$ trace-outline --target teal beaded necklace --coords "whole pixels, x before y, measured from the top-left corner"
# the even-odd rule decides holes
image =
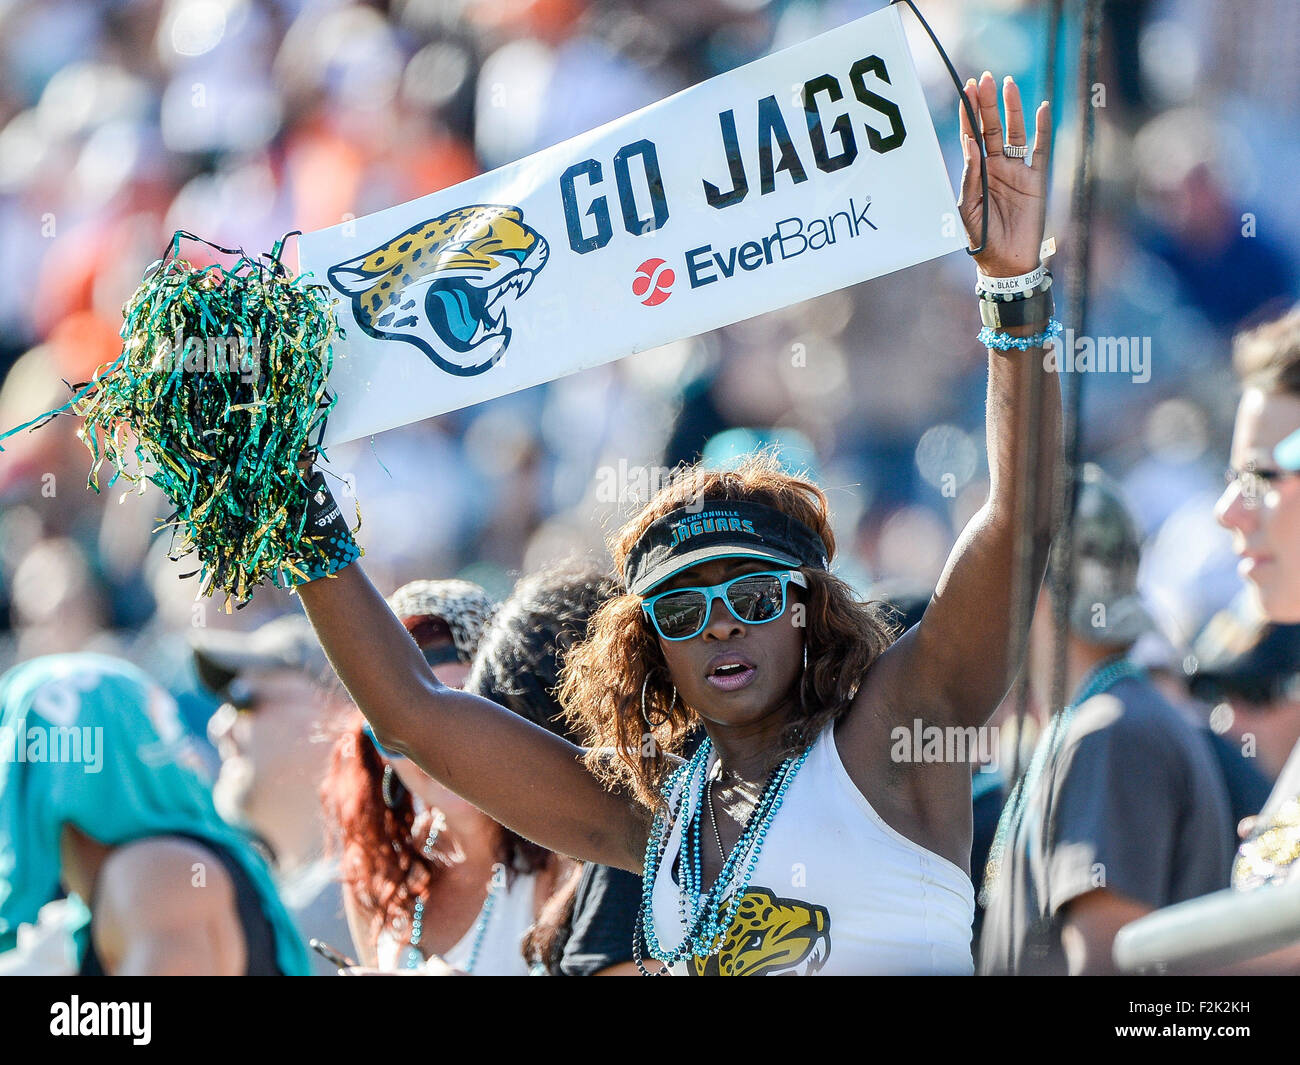
[[[1002,862],[1008,838],[1023,816],[1024,809],[1047,765],[1054,762],[1066,737],[1076,709],[1091,698],[1103,693],[1123,679],[1147,676],[1144,669],[1121,655],[1102,661],[1085,676],[1074,699],[1052,718],[1047,734],[1038,742],[1028,770],[1016,783],[1002,810],[985,869],[985,874],[980,896],[980,905],[987,907],[991,890],[1001,872]]]
[[[480,952],[497,898],[506,881],[505,866],[497,862],[493,867],[489,889],[474,926],[474,937],[464,973],[472,975],[477,964]],[[419,945],[423,930],[424,898],[416,900],[413,917],[411,936],[406,950],[405,965],[406,969],[417,969],[423,966],[425,959]]]
[[[642,963],[640,946],[643,934],[651,956],[668,966],[691,957],[704,958],[720,952],[727,931],[746,893],[770,827],[792,781],[810,753],[808,747],[798,756],[787,757],[773,772],[712,887],[704,893],[700,842],[703,820],[703,801],[713,747],[707,737],[693,757],[673,771],[661,790],[664,801],[655,814],[647,842],[643,878],[643,896],[634,928],[634,959],[641,974],[650,975]],[[685,812],[680,850],[682,856],[678,911],[686,933],[679,946],[669,949],[659,942],[655,924],[652,903],[654,886],[674,823]],[[675,790],[678,797],[670,810],[669,805]]]

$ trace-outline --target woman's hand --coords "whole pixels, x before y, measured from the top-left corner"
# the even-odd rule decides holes
[[[423,968],[388,970],[363,966],[354,966],[340,969],[337,975],[344,976],[461,976],[469,975],[453,967],[440,957],[435,955],[427,959]]]
[[[1037,108],[1035,141],[1030,159],[1009,158],[1001,154],[1004,144],[1020,146],[1027,144],[1024,116],[1018,87],[1009,75],[1003,82],[1003,101],[1006,113],[1005,139],[997,101],[997,84],[987,70],[977,82],[969,78],[964,91],[981,125],[986,145],[989,204],[983,203],[979,153],[964,107],[959,108],[964,161],[959,208],[972,248],[979,244],[984,211],[988,209],[988,229],[985,247],[975,258],[981,273],[991,277],[1014,277],[1030,272],[1040,264],[1040,249],[1044,232],[1048,166],[1051,142],[1051,120],[1046,100]]]
[[[428,976],[464,976],[468,974],[452,966],[441,957],[437,955],[431,955],[426,961],[422,970],[422,974]]]

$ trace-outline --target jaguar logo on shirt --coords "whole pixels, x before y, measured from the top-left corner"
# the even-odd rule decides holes
[[[824,967],[831,952],[830,917],[826,908],[800,900],[778,897],[768,889],[754,886],[747,891],[729,928],[721,952],[706,959],[693,958],[693,975],[755,976],[770,975],[813,975]]]

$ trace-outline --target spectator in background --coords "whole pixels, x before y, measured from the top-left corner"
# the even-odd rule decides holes
[[[405,758],[380,746],[360,715],[355,715],[334,747],[329,773],[321,790],[335,848],[341,853],[346,908],[362,969],[386,971],[406,970],[473,975],[527,975],[520,942],[567,871],[563,860],[507,830],[467,802],[440,786]],[[403,586],[388,601],[441,682],[462,688],[495,605],[481,588],[467,581],[419,581]]]
[[[326,857],[318,795],[331,749],[324,738],[332,723],[352,707],[339,687],[305,617],[287,614],[250,632],[197,630],[191,637],[195,667],[201,682],[223,702],[208,724],[208,733],[222,760],[213,795],[218,810],[227,821],[252,831],[269,852],[279,891],[305,939],[318,938],[333,945],[347,944],[349,938],[335,864]],[[312,965],[317,975],[332,975],[336,968],[313,954]]]
[[[570,728],[555,694],[567,649],[584,638],[590,616],[619,589],[606,570],[590,562],[574,560],[558,563],[521,579],[494,619],[477,656],[466,689],[491,700],[577,744],[579,738]],[[524,955],[534,975],[611,976],[637,975],[632,952],[633,929],[642,891],[641,877],[623,870],[582,862],[557,889],[524,939]]]
[[[1207,668],[1191,681],[1210,697],[1233,692],[1249,723],[1265,726],[1261,754],[1267,749],[1273,765],[1292,730],[1285,717],[1260,720],[1252,704],[1291,698],[1291,682],[1280,678],[1290,667],[1274,665],[1273,653],[1287,641],[1286,631],[1300,621],[1300,437],[1300,305],[1279,318],[1238,335],[1234,340],[1234,364],[1244,390],[1237,411],[1227,485],[1214,510],[1220,523],[1231,531],[1240,573],[1250,584],[1254,608],[1277,627],[1263,630],[1254,646],[1240,637],[1241,623],[1219,616],[1207,628],[1199,649],[1207,653]],[[1231,886],[1242,891],[1295,880],[1300,861],[1300,744],[1295,744],[1280,770],[1273,788],[1257,817],[1238,826],[1248,836],[1239,848],[1231,872]],[[1235,975],[1294,974],[1300,971],[1300,942],[1276,942],[1269,953],[1235,964],[1230,971]],[[1238,710],[1232,704],[1234,729]]]
[[[577,744],[580,738],[569,727],[555,693],[567,649],[585,638],[589,618],[619,590],[607,571],[591,563],[572,561],[551,566],[521,579],[496,616],[483,641],[466,688]],[[580,869],[557,890],[526,937],[524,953],[534,973],[574,976],[637,975],[632,952],[633,929],[642,894],[642,878],[627,871],[583,862]]]
[[[1265,226],[1262,230],[1232,197],[1231,191],[1236,185],[1231,167],[1238,142],[1230,125],[1206,111],[1190,108],[1168,112],[1151,121],[1138,135],[1133,146],[1139,175],[1139,197],[1150,225],[1143,234],[1147,248],[1172,270],[1186,299],[1226,335],[1253,315],[1265,313],[1268,307],[1283,307],[1297,297],[1297,283],[1291,263]]]
[[[106,655],[77,654],[40,657],[13,668],[0,682],[0,818],[0,951],[18,951],[0,955],[0,972],[99,975],[305,975],[308,971],[306,949],[276,893],[267,867],[241,834],[218,817],[208,790],[191,767],[187,735],[170,696],[137,668]],[[48,905],[66,891],[83,911],[79,920],[64,909],[55,938],[42,933],[41,925],[55,923]]]
[[[1239,571],[1250,583],[1264,614],[1273,622],[1289,624],[1300,622],[1300,309],[1299,305],[1281,317],[1238,336],[1234,342],[1234,363],[1243,386],[1234,432],[1229,483],[1215,510],[1221,523],[1233,532],[1234,549],[1241,559]],[[1300,866],[1295,860],[1300,847],[1300,744],[1283,765],[1272,792],[1240,851],[1233,872],[1233,886],[1245,888],[1293,877]]]
[[[1118,928],[1153,909],[1227,887],[1233,832],[1225,788],[1206,741],[1163,696],[1127,653],[1150,623],[1135,589],[1140,547],[1135,524],[1114,487],[1096,466],[1082,470],[1073,533],[1074,593],[1069,612],[1067,679],[1070,703],[1045,727],[1024,780],[1009,797],[991,853],[985,886],[986,915],[979,949],[982,974],[1099,974],[1112,972],[1111,947]],[[1051,609],[1043,596],[1031,630],[1031,681],[1042,704],[1050,702]]]
[[[1234,363],[1243,388],[1236,419],[1228,484],[1215,509],[1220,522],[1233,533],[1233,547],[1240,559],[1239,573],[1253,585],[1264,613],[1274,622],[1300,623],[1300,309],[1299,305],[1282,317],[1239,335],[1234,342]]]
[[[1189,691],[1187,670],[1193,657],[1175,648],[1159,629],[1152,627],[1128,651],[1128,658],[1145,670],[1150,681],[1165,699],[1178,710],[1208,744],[1226,789],[1232,823],[1236,825],[1258,813],[1268,795],[1272,780],[1261,771],[1255,751],[1216,731],[1223,718]],[[1235,856],[1237,841],[1235,837],[1230,841],[1231,854]]]

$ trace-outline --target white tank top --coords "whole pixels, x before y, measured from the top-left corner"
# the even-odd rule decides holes
[[[474,976],[527,976],[531,971],[522,954],[522,938],[534,922],[535,874],[517,874],[510,885],[502,889],[495,900],[482,940],[473,972]],[[393,970],[398,968],[406,943],[400,943],[386,927],[380,933],[377,945],[378,964],[381,969]],[[477,918],[463,936],[442,957],[452,967],[464,970],[468,964],[476,936]]]
[[[899,975],[928,974],[971,975],[974,970],[971,948],[974,896],[971,879],[960,868],[888,827],[853,783],[839,757],[831,725],[818,737],[773,819],[748,889],[728,933],[721,953],[702,964],[698,958],[672,966],[673,975],[702,974],[702,970],[730,975]],[[652,896],[656,934],[662,949],[673,949],[685,936],[674,869],[686,815],[699,800],[700,785],[682,806],[661,861]]]

